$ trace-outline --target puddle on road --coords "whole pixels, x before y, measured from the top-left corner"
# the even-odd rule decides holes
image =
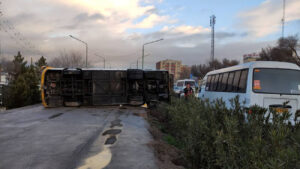
[[[124,126],[121,124],[121,120],[117,119],[118,120],[115,120],[111,122],[111,126],[110,127],[112,128],[116,127],[120,127]]]
[[[106,167],[110,162],[112,158],[112,154],[110,150],[109,146],[105,146],[104,149],[104,150],[97,154],[86,159],[83,165],[77,168],[78,169],[102,169]]]
[[[108,135],[115,135],[120,134],[122,130],[120,129],[109,129],[111,130],[107,130],[102,134],[103,136]]]
[[[108,129],[102,134],[102,138],[100,135],[100,140],[96,142],[96,145],[101,144],[103,144],[99,146],[103,146],[103,150],[97,154],[87,158],[88,159],[85,159],[83,164],[79,167],[76,169],[102,169],[109,165],[112,159],[112,153],[110,149],[110,147],[114,145],[116,142],[118,138],[117,136],[123,131],[120,129]],[[117,119],[111,122],[111,128],[117,126],[122,126],[121,121],[122,120]],[[103,143],[101,140],[104,140],[105,138],[104,146]]]
[[[107,138],[104,144],[106,145],[110,145],[114,144],[117,140],[116,136],[109,136],[111,137]]]

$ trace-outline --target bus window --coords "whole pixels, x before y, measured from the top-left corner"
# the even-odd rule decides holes
[[[229,92],[232,92],[233,90],[233,84],[234,76],[235,72],[230,72],[228,77],[227,86],[227,90],[225,91]]]
[[[248,73],[248,68],[247,70],[243,70],[241,74],[239,85],[238,92],[246,92],[247,81]]]
[[[236,71],[235,74],[233,82],[233,92],[237,92],[238,91],[239,83],[241,73],[240,69],[239,71]]]
[[[222,80],[222,84],[220,92],[221,91],[226,91],[228,77],[229,75],[229,73],[224,73]]]
[[[208,91],[209,89],[209,88],[211,81],[211,77],[213,77],[209,75],[207,78],[207,80],[205,90]]]
[[[222,82],[223,76],[225,74],[220,74],[219,81],[218,79],[217,91],[221,91],[222,86]]]

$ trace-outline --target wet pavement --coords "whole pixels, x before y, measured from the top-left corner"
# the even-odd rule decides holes
[[[138,113],[145,113],[145,110],[138,108],[119,109],[118,107],[90,107],[72,108],[68,107],[56,108],[44,108],[40,105],[36,105],[0,112],[0,169],[71,169],[75,168],[84,169],[88,168],[93,169],[103,168],[108,169],[156,169],[155,159],[153,151],[147,144],[153,139],[147,129],[148,125],[146,121],[141,117],[135,115]]]

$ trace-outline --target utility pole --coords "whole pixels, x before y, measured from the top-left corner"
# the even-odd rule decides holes
[[[213,14],[210,18],[211,33],[211,61],[214,61],[214,38],[215,34],[214,36],[215,33],[214,28],[216,20],[215,14],[214,16]]]
[[[283,16],[281,22],[282,20],[282,38],[284,38],[284,33],[285,19],[285,6],[286,0],[283,0]]]

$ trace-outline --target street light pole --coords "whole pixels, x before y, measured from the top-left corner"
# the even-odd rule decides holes
[[[144,45],[143,43],[142,54],[142,69],[144,69],[144,52],[145,48],[144,50],[146,44],[147,46],[149,44],[158,42],[163,40],[165,39],[160,39],[158,40],[157,40],[145,43]]]
[[[144,57],[139,57],[137,60],[137,64],[136,65],[138,70],[139,59],[140,59]],[[149,53],[145,55],[143,56],[145,57],[151,55]]]
[[[86,69],[88,66],[87,67],[88,56],[88,44],[85,42],[71,35],[69,35],[70,37],[84,44],[85,44],[86,48]]]
[[[103,58],[104,68],[104,70],[106,66],[105,65],[106,61],[105,57],[101,56],[102,55],[94,54],[97,56]]]

